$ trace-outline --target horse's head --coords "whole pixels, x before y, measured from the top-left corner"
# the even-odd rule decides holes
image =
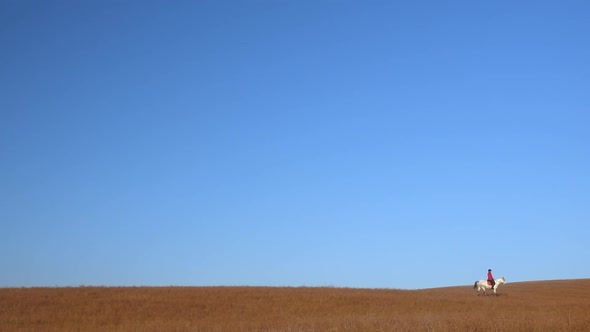
[[[504,277],[500,277],[502,278],[499,278],[499,282],[502,284],[505,284],[506,282]]]

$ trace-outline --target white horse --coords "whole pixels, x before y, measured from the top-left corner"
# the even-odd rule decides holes
[[[478,288],[477,289],[477,295],[480,295],[479,291],[483,289],[484,295],[488,295],[486,293],[486,289],[492,289],[495,295],[497,295],[496,291],[500,284],[505,284],[506,282],[504,277],[500,277],[502,278],[494,279],[495,283],[494,287],[488,284],[487,280],[482,280],[476,281],[474,285],[474,289]]]

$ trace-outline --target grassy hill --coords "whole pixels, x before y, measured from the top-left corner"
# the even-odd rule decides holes
[[[62,288],[0,288],[0,326],[2,331],[321,331],[590,331],[590,279],[509,283],[499,287],[499,296],[476,296],[472,285],[418,290],[326,288],[290,287],[84,287]]]

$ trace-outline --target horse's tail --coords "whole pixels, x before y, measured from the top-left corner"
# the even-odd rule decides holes
[[[474,289],[478,287],[477,286],[478,281],[475,281],[473,289],[474,287]]]

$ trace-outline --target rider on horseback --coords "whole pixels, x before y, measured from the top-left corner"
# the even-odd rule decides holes
[[[492,270],[490,269],[488,269],[487,280],[489,284],[490,284],[492,289],[494,288],[495,282],[495,281],[492,274]]]

